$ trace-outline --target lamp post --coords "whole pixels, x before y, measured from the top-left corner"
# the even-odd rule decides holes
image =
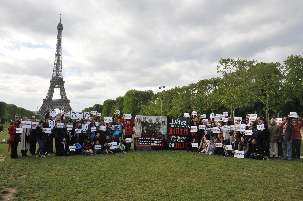
[[[161,117],[162,115],[163,104],[162,101],[162,94],[160,97],[161,111]],[[159,86],[160,91],[162,92],[165,88],[165,86]]]

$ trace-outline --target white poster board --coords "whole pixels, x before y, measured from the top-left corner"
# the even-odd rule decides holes
[[[253,134],[252,130],[245,130],[245,135],[250,136]]]
[[[71,131],[73,129],[73,125],[71,124],[67,124],[67,126],[66,126],[68,131]]]
[[[23,132],[23,128],[16,128],[16,134],[22,134]]]
[[[30,128],[33,126],[31,124],[33,123],[30,121],[21,121],[22,128]]]
[[[132,138],[125,138],[125,143],[129,143],[127,144],[132,143]]]
[[[235,158],[239,158],[243,159],[244,157],[244,151],[235,150],[234,155]]]
[[[192,133],[196,133],[198,130],[197,126],[191,126],[190,132]]]
[[[55,127],[55,120],[49,120],[48,123],[50,129],[51,127],[51,129]]]
[[[191,147],[194,148],[198,148],[198,143],[191,143]]]
[[[113,118],[111,117],[104,117],[104,122],[107,123],[112,123],[113,122]]]
[[[123,114],[123,118],[127,120],[128,120],[132,119],[132,115],[130,114]]]
[[[188,113],[184,113],[184,115],[182,115],[186,118],[189,118],[190,116],[190,114]]]
[[[215,143],[215,147],[218,148],[222,148],[223,146],[223,144],[221,143]]]
[[[57,123],[56,126],[58,128],[64,128],[65,127],[64,123]]]

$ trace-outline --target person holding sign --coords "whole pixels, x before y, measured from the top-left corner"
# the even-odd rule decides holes
[[[67,131],[65,127],[61,126],[61,121],[59,120],[57,124],[53,130],[54,135],[55,137],[55,141],[56,155],[59,156],[65,155],[67,151],[67,146],[68,148],[66,141],[67,135]]]

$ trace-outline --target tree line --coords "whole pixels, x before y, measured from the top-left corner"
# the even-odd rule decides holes
[[[18,116],[27,117],[31,118],[34,114],[34,112],[27,110],[21,107],[17,107],[16,105],[12,104],[8,104],[4,102],[0,102],[0,131],[3,129],[3,125],[7,122],[14,119],[15,119],[16,114]]]
[[[115,110],[119,110],[124,113],[151,115],[161,115],[161,100],[163,106],[162,115],[179,116],[185,112],[196,111],[202,113],[220,113],[227,110],[233,116],[242,116],[248,113],[256,113],[264,116],[268,118],[273,115],[285,115],[292,111],[297,111],[300,115],[303,111],[303,57],[300,55],[290,55],[286,60],[281,63],[277,62],[259,62],[255,60],[237,59],[228,58],[219,60],[217,67],[217,77],[201,80],[196,83],[180,87],[175,87],[171,89],[156,93],[150,90],[146,91],[139,91],[134,89],[127,91],[125,95],[117,98],[105,100],[103,104],[96,104],[91,107],[85,108],[84,111],[96,110],[105,116],[109,116],[113,114]]]

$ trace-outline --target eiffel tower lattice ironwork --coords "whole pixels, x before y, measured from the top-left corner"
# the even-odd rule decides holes
[[[61,47],[62,36],[63,26],[61,22],[61,13],[60,16],[60,21],[57,26],[58,33],[57,36],[57,42],[56,47],[55,60],[52,75],[52,77],[50,81],[50,86],[47,95],[45,99],[43,99],[43,103],[39,111],[41,113],[40,114],[44,115],[50,111],[56,109],[67,112],[72,110],[70,104],[70,100],[67,98],[64,86],[65,81],[64,83],[62,72],[62,45]],[[59,88],[60,90],[60,94],[61,98],[59,99],[53,99],[54,90],[55,88]]]

